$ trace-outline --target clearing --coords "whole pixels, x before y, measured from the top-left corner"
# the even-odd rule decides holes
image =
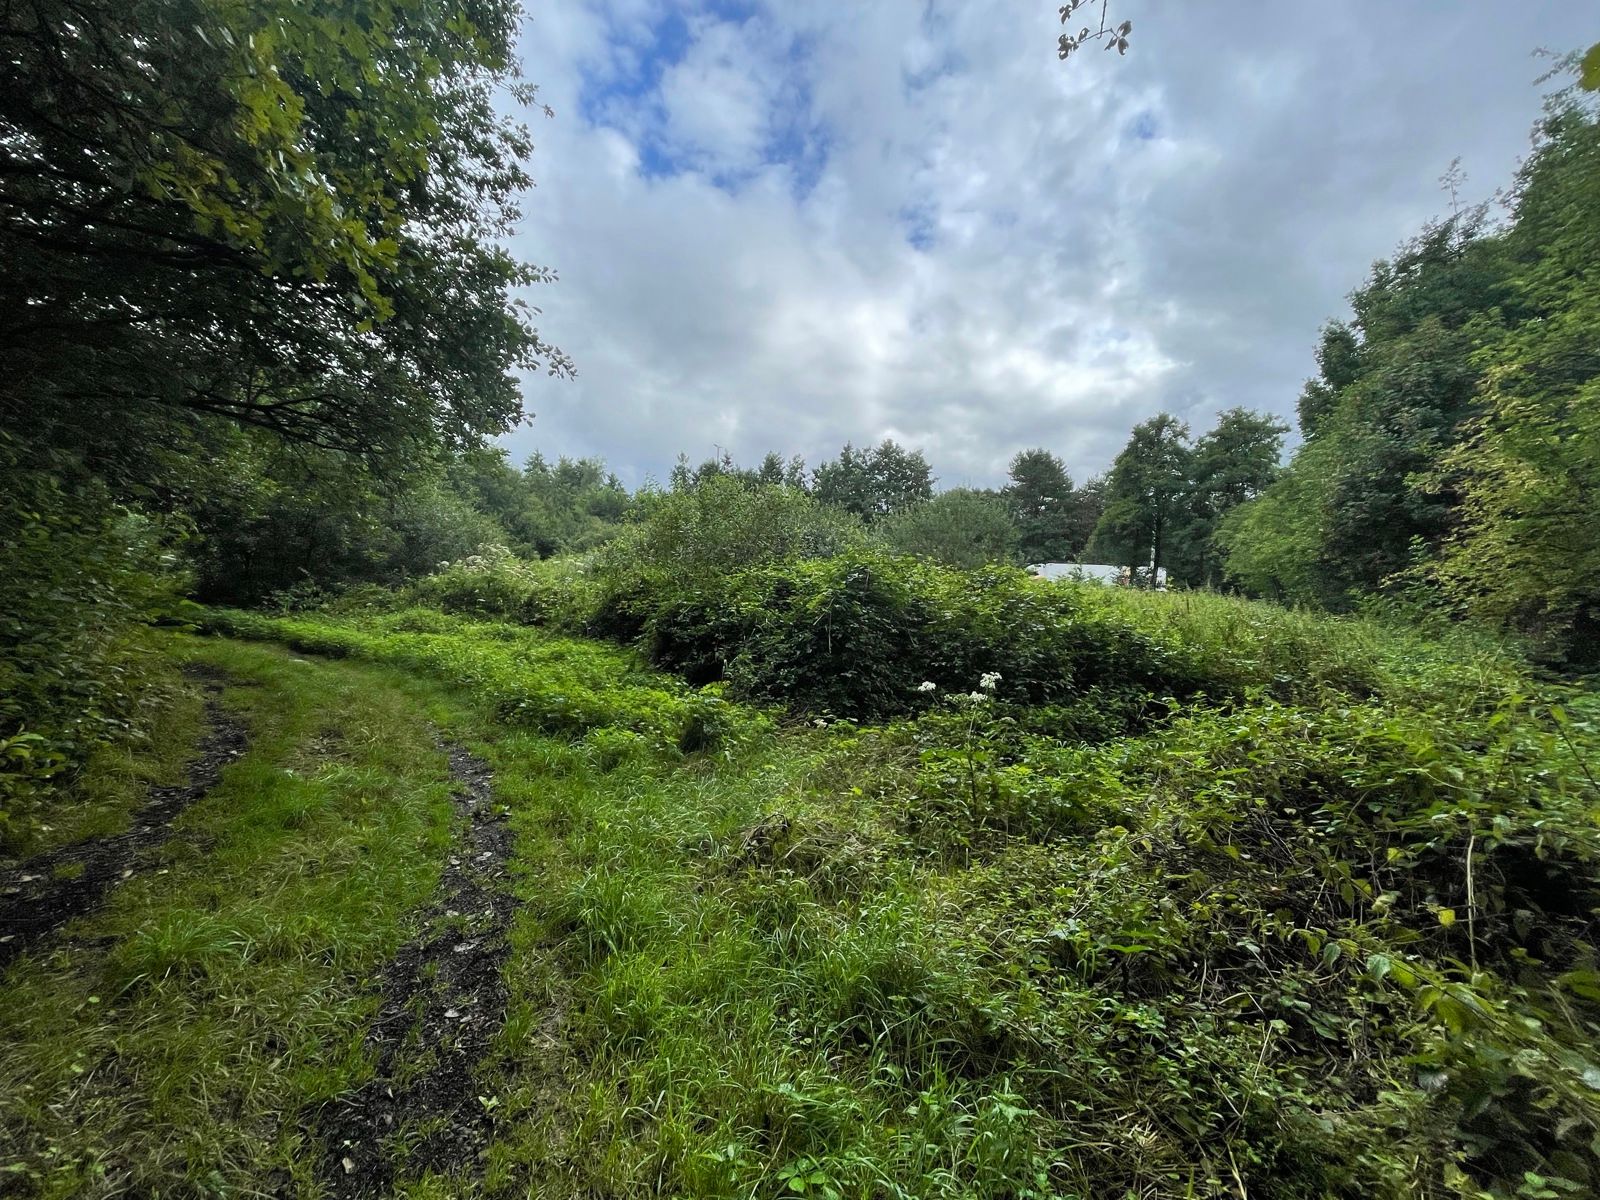
[[[632,651],[513,625],[412,609],[356,616],[219,617],[233,637],[170,635],[165,650],[190,706],[189,745],[138,750],[165,763],[122,773],[156,782],[85,836],[6,869],[25,891],[0,907],[11,956],[0,991],[0,1187],[24,1196],[661,1196],[982,1197],[1449,1195],[1560,1154],[1581,1166],[1595,1132],[1593,719],[1584,699],[1531,701],[1503,664],[1344,644],[1361,688],[1266,686],[1139,707],[1132,727],[1069,737],[994,681],[881,726],[753,709],[644,668]],[[1295,635],[1287,615],[1274,627],[1244,625],[1265,676]]]

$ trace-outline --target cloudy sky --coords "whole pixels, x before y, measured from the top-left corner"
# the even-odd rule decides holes
[[[1165,408],[1200,430],[1233,404],[1291,414],[1319,328],[1377,259],[1450,204],[1437,179],[1460,155],[1469,199],[1483,199],[1510,180],[1540,106],[1538,46],[1567,51],[1600,37],[1600,17],[1582,0],[1348,0],[1234,0],[1230,3],[1110,0],[1113,17],[1135,22],[1127,57],[1091,49],[1062,64],[1055,54],[1057,0],[684,0],[531,0],[522,60],[557,116],[534,121],[536,179],[516,246],[524,258],[559,270],[560,283],[537,290],[541,330],[579,363],[575,381],[527,380],[527,407],[538,415],[505,440],[517,460],[532,452],[603,456],[631,485],[664,477],[680,450],[699,461],[721,448],[750,463],[770,448],[816,461],[887,436],[925,451],[943,486],[998,484],[1018,448],[1048,446],[1080,477],[1105,468],[1134,423]]]

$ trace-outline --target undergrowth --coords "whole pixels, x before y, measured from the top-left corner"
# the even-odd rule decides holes
[[[718,736],[686,752],[681,714],[707,695],[642,670],[626,652],[519,627],[413,610],[356,617],[219,618],[231,630],[405,667],[480,690],[508,725],[485,744],[517,830],[523,875],[502,1060],[482,1080],[500,1132],[483,1173],[450,1194],[746,1196],[788,1192],[826,1197],[1561,1196],[1595,1189],[1600,1146],[1600,965],[1596,959],[1600,734],[1593,699],[1536,687],[1491,649],[1477,659],[1356,624],[1331,626],[1249,605],[1155,612],[1163,601],[1071,596],[1081,629],[1097,630],[1096,607],[1151,644],[1187,637],[1193,692],[1158,697],[1160,720],[1092,727],[1082,705],[1037,705],[1001,671],[914,686],[916,714],[878,727],[831,715],[774,726],[768,714],[716,700]],[[1301,661],[1317,680],[1261,680]]]

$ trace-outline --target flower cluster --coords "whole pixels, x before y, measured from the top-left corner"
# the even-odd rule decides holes
[[[967,694],[962,698],[975,702],[986,702],[991,699],[1002,677],[998,672],[986,672],[979,679],[979,689]]]

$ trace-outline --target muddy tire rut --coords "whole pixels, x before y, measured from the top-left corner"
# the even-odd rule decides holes
[[[494,804],[489,766],[457,745],[446,745],[455,794],[457,832],[433,903],[424,913],[422,930],[386,967],[380,979],[381,1005],[367,1036],[367,1048],[377,1063],[374,1077],[356,1091],[327,1104],[310,1117],[308,1132],[321,1141],[320,1176],[330,1196],[348,1198],[389,1194],[399,1164],[408,1176],[459,1171],[475,1163],[493,1137],[493,1114],[480,1099],[475,1074],[503,1024],[508,997],[501,973],[509,952],[508,932],[515,906],[506,871],[514,837]]]
[[[248,747],[248,731],[241,720],[221,707],[217,698],[226,680],[220,674],[193,666],[184,673],[205,686],[205,729],[184,784],[152,787],[145,803],[133,813],[127,831],[63,846],[0,870],[0,967],[53,934],[66,923],[97,908],[112,889],[147,865],[148,855],[171,837],[170,825],[184,811],[215,788],[225,767],[243,755]]]

